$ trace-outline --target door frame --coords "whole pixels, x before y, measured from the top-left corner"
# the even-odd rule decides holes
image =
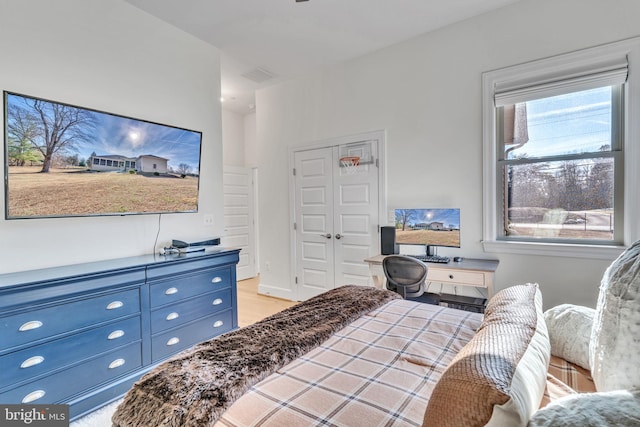
[[[378,248],[380,244],[380,226],[387,223],[386,174],[386,132],[383,130],[374,131],[342,136],[288,147],[289,159],[289,211],[290,261],[290,289],[292,289],[292,296],[294,300],[299,300],[298,289],[296,282],[296,261],[297,257],[296,246],[296,234],[294,229],[296,200],[294,168],[295,164],[295,153],[301,151],[306,151],[314,149],[325,148],[372,140],[378,140],[378,168]]]

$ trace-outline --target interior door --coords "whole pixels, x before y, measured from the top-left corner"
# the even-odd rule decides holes
[[[377,155],[377,141],[364,141],[334,147],[334,174],[334,239],[335,277],[334,282],[336,287],[345,284],[372,285],[372,280],[368,266],[363,260],[379,253],[379,233],[378,172],[376,163]],[[357,168],[349,168],[344,166],[339,159],[348,156],[357,156],[360,160]]]
[[[296,271],[298,300],[305,300],[334,287],[333,206],[333,190],[332,147],[319,149],[295,152],[294,156],[295,178],[295,197]]]
[[[377,153],[377,141],[373,140],[294,152],[295,220],[295,270],[298,300],[304,300],[344,284],[370,285],[372,280],[365,259],[378,253],[378,174],[376,161]],[[340,157],[357,156],[362,159],[357,168],[351,169],[341,165]]]
[[[240,248],[239,261],[237,265],[237,281],[257,276],[255,232],[254,190],[253,171],[248,168],[232,166],[224,166],[223,175],[224,209],[224,228],[225,234],[222,239],[223,246],[228,247]]]

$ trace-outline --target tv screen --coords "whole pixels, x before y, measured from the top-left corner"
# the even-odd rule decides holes
[[[433,246],[450,247],[460,247],[460,209],[395,209],[396,233],[396,244]]]
[[[202,132],[146,121],[4,91],[5,130],[5,219],[16,219],[79,216],[197,212]]]

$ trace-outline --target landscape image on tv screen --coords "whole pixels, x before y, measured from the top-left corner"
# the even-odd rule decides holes
[[[69,105],[4,91],[5,127],[5,218],[13,219],[52,217],[190,212],[197,212],[202,133],[194,131]]]
[[[460,209],[395,209],[396,240],[396,244],[421,245],[452,247],[460,247]]]

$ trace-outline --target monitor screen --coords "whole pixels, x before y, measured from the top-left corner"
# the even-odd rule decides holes
[[[460,209],[423,209],[395,209],[396,243],[403,245],[417,245],[451,247],[460,248]]]

